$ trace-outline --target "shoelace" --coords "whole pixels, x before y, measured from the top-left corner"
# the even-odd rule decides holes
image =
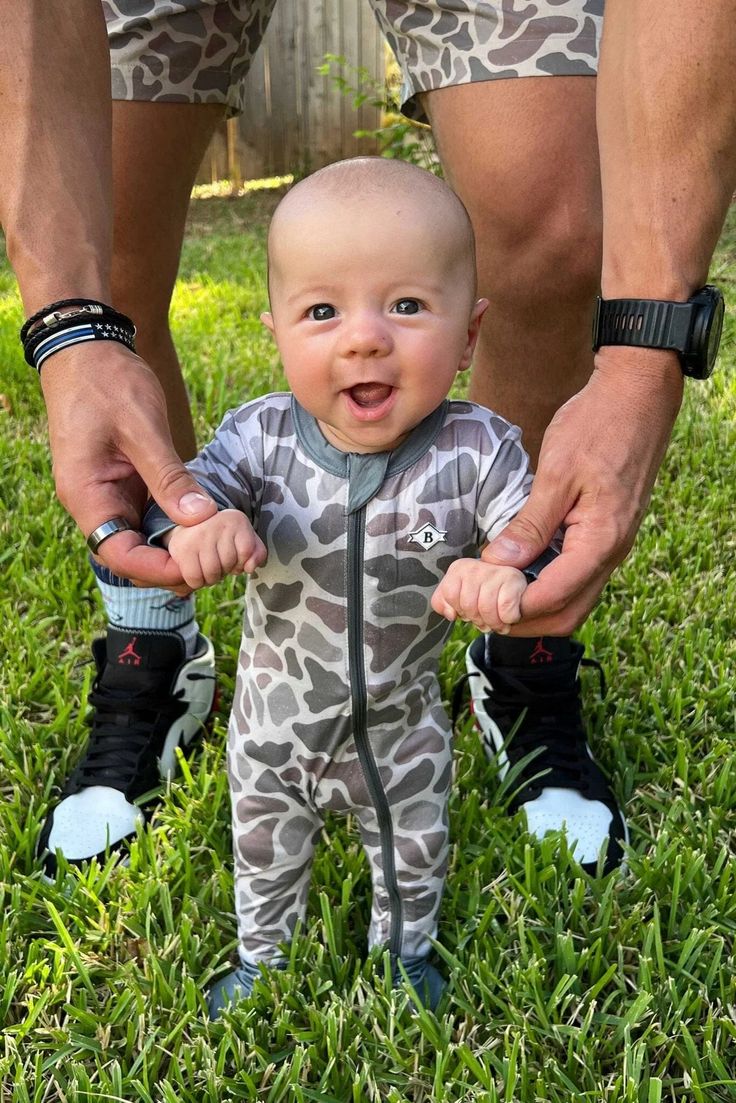
[[[85,755],[70,779],[76,789],[114,782],[114,787],[124,790],[136,779],[140,769],[140,755],[148,746],[159,722],[163,720],[168,727],[187,710],[182,702],[183,690],[162,702],[161,695],[143,694],[122,698],[95,687],[87,697],[93,710],[90,736]]]
[[[517,800],[529,800],[548,787],[571,788],[590,796],[600,788],[598,773],[588,753],[586,735],[582,724],[579,680],[560,684],[560,688],[553,688],[550,680],[543,690],[535,690],[499,666],[493,670],[493,694],[485,698],[483,705],[502,731],[507,733],[518,726],[505,750],[512,765],[528,755],[534,755],[522,769],[519,780],[524,788],[517,795]],[[601,696],[605,696],[605,681],[601,665],[595,660],[583,658],[580,665],[596,669],[600,678]],[[453,703],[453,718],[457,718],[457,691]],[[461,684],[477,675],[467,674]]]

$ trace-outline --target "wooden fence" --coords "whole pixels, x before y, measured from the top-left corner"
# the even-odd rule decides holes
[[[263,42],[247,79],[245,113],[221,125],[204,159],[198,177],[199,184],[228,178],[237,182],[315,169],[340,158],[377,151],[375,140],[353,137],[356,129],[374,130],[379,124],[379,110],[367,103],[355,109],[351,97],[336,87],[333,80],[317,71],[327,53],[345,58],[348,63],[345,75],[351,81],[357,68],[365,68],[374,80],[383,81],[386,47],[367,0],[278,0]]]

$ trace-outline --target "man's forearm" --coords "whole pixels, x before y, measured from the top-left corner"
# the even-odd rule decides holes
[[[111,241],[111,114],[109,57],[100,0],[0,0],[0,159],[3,181],[0,191],[0,220],[5,231],[8,255],[18,279],[26,313],[31,313],[52,300],[76,295],[109,300]]]
[[[634,297],[684,300],[704,282],[736,180],[736,27],[733,0],[710,0],[702,5],[673,0],[606,0],[597,107],[603,194],[603,252],[602,293],[604,298]]]

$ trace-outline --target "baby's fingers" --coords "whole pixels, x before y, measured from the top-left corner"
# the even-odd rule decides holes
[[[431,604],[435,612],[449,621],[454,622],[457,618],[457,614],[455,609],[439,595],[435,592],[432,597]]]
[[[200,565],[197,552],[176,558],[177,562],[183,578],[186,584],[191,591],[195,591],[203,587],[206,583]]]
[[[518,622],[521,618],[521,598],[527,587],[527,581],[520,572],[516,572],[503,580],[499,588],[497,602],[498,616],[503,626],[510,626]]]
[[[459,592],[459,586],[448,572],[434,591],[431,598],[431,605],[435,612],[452,622],[457,619],[457,609],[456,605]]]
[[[267,551],[263,542],[250,526],[249,529],[238,532],[235,539],[238,569],[240,572],[251,573],[266,562]]]
[[[239,556],[235,537],[232,532],[227,532],[222,534],[217,543],[216,553],[219,563],[220,574],[218,580],[231,573],[239,573]]]
[[[204,585],[214,585],[222,579],[228,573],[222,562],[219,542],[216,546],[199,549],[199,565],[203,580]]]
[[[478,589],[474,614],[471,618],[474,624],[483,631],[503,631],[503,621],[499,614],[499,587],[496,578],[491,578],[483,581]]]

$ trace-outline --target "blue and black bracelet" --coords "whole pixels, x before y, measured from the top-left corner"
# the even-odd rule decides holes
[[[108,305],[94,300],[80,299],[68,299],[50,304],[29,318],[19,332],[27,363],[39,371],[46,360],[53,354],[76,344],[99,340],[110,340],[120,342],[131,351],[135,351],[135,327],[131,319]],[[63,307],[71,307],[66,311],[62,312]]]

